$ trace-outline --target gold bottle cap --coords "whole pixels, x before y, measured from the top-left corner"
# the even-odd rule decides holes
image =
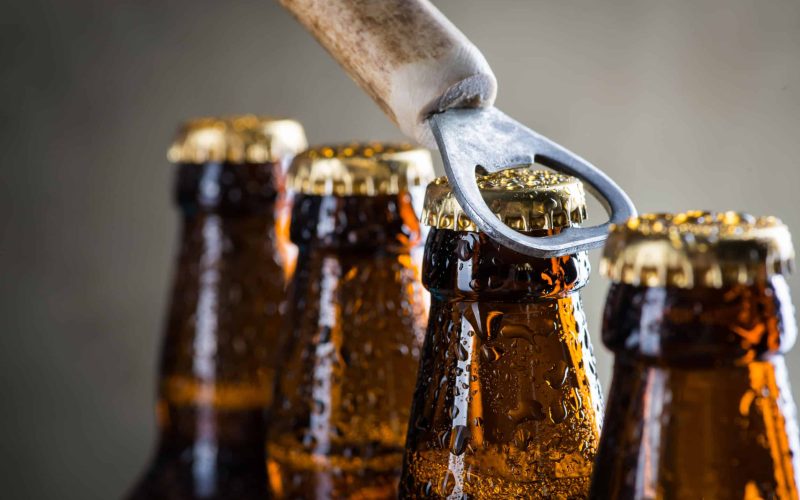
[[[248,115],[217,118],[201,118],[188,121],[181,126],[173,143],[168,150],[168,160],[174,163],[192,163],[196,164],[208,162],[252,163],[277,162],[288,156],[293,156],[308,147],[303,127],[295,120]]]
[[[566,227],[582,222],[586,216],[585,196],[582,184],[577,178],[546,170],[537,169],[533,164],[486,175],[477,175],[477,184],[488,206],[496,216],[508,226],[518,231],[528,231]],[[424,223],[435,228],[463,231],[478,231],[477,227],[463,211],[455,198],[446,177],[439,177],[427,187],[422,219]]]
[[[311,195],[325,195],[348,196],[352,195],[371,196],[386,194],[396,194],[417,186],[424,186],[435,177],[430,152],[407,145],[370,143],[323,146],[314,147],[297,156],[292,163],[287,174],[288,187],[298,192]]]
[[[669,286],[683,288],[704,287],[719,288],[736,284],[749,284],[776,274],[785,274],[792,271],[794,252],[788,228],[776,217],[755,217],[744,213],[691,211],[677,214],[648,214],[633,218],[623,225],[612,225],[600,267],[601,273],[614,281],[638,286],[657,287]]]

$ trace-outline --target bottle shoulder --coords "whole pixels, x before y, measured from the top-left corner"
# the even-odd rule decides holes
[[[524,496],[532,484],[565,497],[586,496],[603,413],[602,398],[583,312],[578,302],[566,297],[560,299],[511,303],[434,300],[420,366],[407,443],[402,488],[407,492],[446,497],[449,490],[426,492],[425,484],[440,485],[454,456],[470,471],[471,480],[463,483],[464,493],[478,498],[491,492],[502,497]],[[537,463],[536,467],[519,467],[520,463]]]

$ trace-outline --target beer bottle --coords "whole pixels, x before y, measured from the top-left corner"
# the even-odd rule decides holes
[[[268,472],[273,495],[278,498],[396,498],[403,447],[427,310],[418,271],[410,252],[420,242],[421,227],[413,208],[413,198],[434,176],[428,151],[384,144],[366,144],[315,148],[297,157],[290,168],[287,182],[295,190],[290,237],[299,248],[298,265],[289,289],[288,344],[283,348],[284,367],[279,375],[268,446]]]
[[[681,214],[643,215],[613,229],[605,250],[601,271],[612,279],[604,314],[603,341],[615,354],[615,364],[603,436],[599,447],[591,491],[591,498],[650,499],[797,499],[800,456],[795,412],[783,356],[795,341],[796,327],[785,275],[790,268],[793,253],[789,232],[780,221],[772,217],[757,218],[741,213],[690,212]]]
[[[424,253],[423,282],[433,298],[412,407],[400,489],[402,498],[570,498],[586,496],[601,423],[602,401],[579,291],[588,282],[589,268],[586,252],[539,260],[502,247],[480,231],[461,210],[446,179],[440,177],[427,188],[423,219],[431,228]],[[478,177],[478,185],[490,209],[509,226],[534,237],[554,234],[585,219],[585,200],[582,184],[575,178],[526,166]]]
[[[157,410],[159,434],[156,456],[129,498],[210,499],[262,498],[268,493],[264,452],[265,427],[264,416],[271,399],[275,345],[279,332],[275,326],[284,297],[284,275],[279,238],[275,233],[275,203],[282,186],[280,163],[306,146],[302,127],[294,121],[243,116],[226,119],[202,119],[185,123],[169,152],[169,159],[178,164],[174,194],[182,215],[181,240],[161,358]]]

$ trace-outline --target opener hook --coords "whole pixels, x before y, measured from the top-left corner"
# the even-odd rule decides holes
[[[492,239],[518,252],[538,258],[547,258],[584,251],[602,246],[607,238],[609,225],[622,223],[637,214],[636,208],[625,192],[607,175],[584,159],[517,122],[494,107],[489,108],[453,109],[431,116],[428,120],[441,153],[447,175],[459,204],[478,227]],[[542,237],[530,237],[516,231],[502,223],[486,205],[477,186],[476,167],[480,166],[489,172],[495,172],[534,162],[581,179],[589,192],[599,200],[609,215],[609,221],[595,226],[563,229],[558,235]]]

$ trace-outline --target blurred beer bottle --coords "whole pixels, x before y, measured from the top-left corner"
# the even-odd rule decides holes
[[[800,459],[794,403],[791,396],[783,355],[794,344],[796,327],[785,274],[791,266],[793,251],[787,227],[773,217],[758,218],[738,213],[689,212],[682,214],[645,215],[613,228],[605,250],[601,271],[613,280],[604,312],[603,341],[616,355],[606,423],[597,458],[591,492],[591,498],[650,499],[796,499]]]
[[[289,289],[289,341],[283,350],[285,366],[279,375],[268,447],[268,470],[273,495],[278,498],[395,498],[409,411],[427,312],[418,268],[411,257],[411,250],[421,242],[421,227],[411,202],[434,176],[428,151],[381,144],[367,144],[315,148],[297,157],[290,168],[288,182],[295,191],[290,238],[299,248],[298,266]]]
[[[432,302],[406,445],[401,490],[402,498],[569,498],[586,496],[601,423],[602,401],[579,291],[587,282],[590,269],[586,253],[547,259],[532,258],[502,247],[483,234],[461,210],[445,178],[438,179],[428,187],[422,220],[432,227],[425,249],[422,281],[431,294]],[[509,226],[534,237],[553,234],[585,219],[585,200],[582,185],[577,179],[528,166],[478,177],[478,185],[490,209]]]
[[[160,434],[155,458],[130,498],[209,499],[263,498],[267,493],[264,449],[265,429],[264,414],[270,402],[273,384],[275,347],[279,332],[275,325],[284,299],[284,267],[275,217],[276,201],[283,187],[281,162],[306,146],[303,128],[295,121],[244,116],[225,119],[199,119],[183,125],[167,156],[178,166],[174,195],[182,213],[181,241],[161,359],[157,411]]]

